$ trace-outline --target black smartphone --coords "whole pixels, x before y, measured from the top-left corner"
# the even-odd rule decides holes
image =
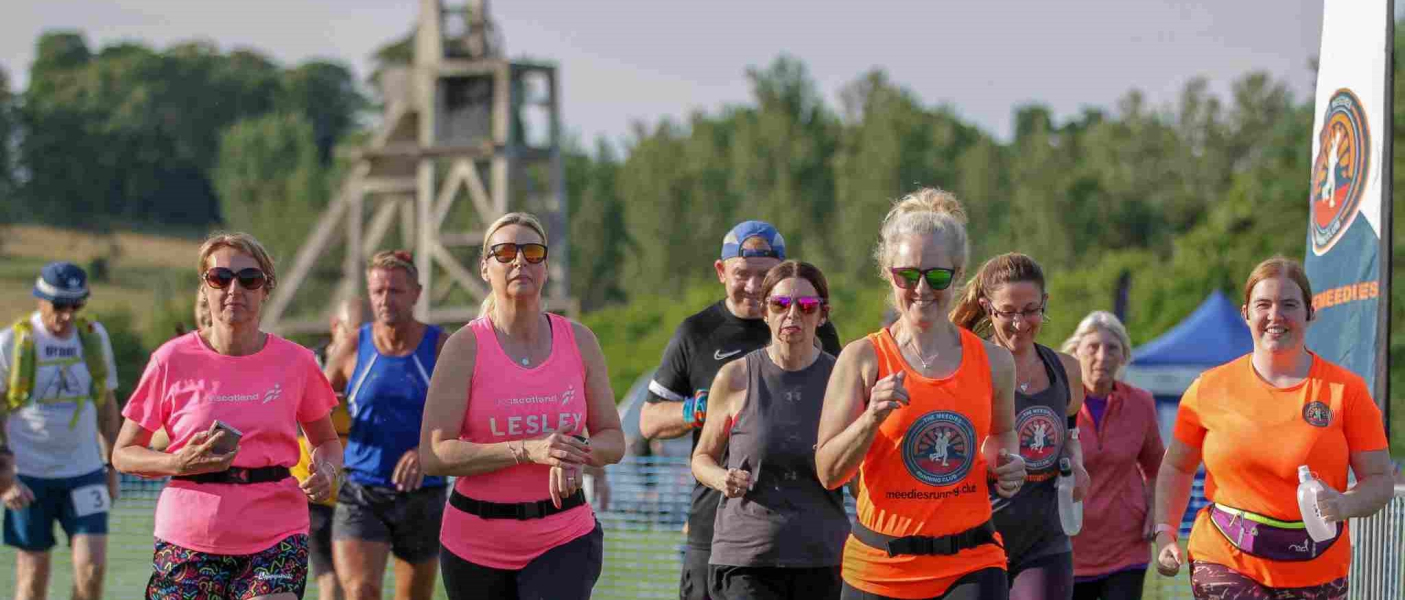
[[[221,442],[212,447],[217,454],[225,454],[234,451],[239,441],[243,434],[237,429],[230,425],[219,420],[215,420],[213,426],[213,431],[224,431],[226,435]]]

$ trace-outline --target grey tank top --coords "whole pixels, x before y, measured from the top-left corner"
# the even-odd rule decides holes
[[[823,351],[812,365],[797,372],[788,372],[773,363],[764,348],[751,352],[744,359],[749,378],[745,404],[736,418],[726,450],[725,467],[749,470],[755,485],[742,497],[721,500],[715,518],[710,563],[716,565],[812,568],[841,565],[843,545],[851,527],[843,507],[842,490],[827,491],[819,482],[814,467],[814,454],[824,393],[836,359]]]
[[[1058,354],[1050,348],[1035,344],[1035,348],[1050,382],[1049,387],[1034,394],[1027,394],[1015,389],[1015,427],[1019,437],[1021,455],[1026,462],[1027,480],[1015,497],[1006,500],[991,492],[994,525],[1001,534],[1012,566],[1018,566],[1021,562],[1072,551],[1071,542],[1063,532],[1058,516],[1057,491],[1058,459],[1062,455],[1067,435],[1066,418],[1069,400],[1068,377]]]

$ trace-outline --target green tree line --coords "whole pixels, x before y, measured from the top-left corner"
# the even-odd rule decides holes
[[[1261,72],[1243,75],[1217,96],[1206,79],[1190,79],[1173,102],[1155,106],[1133,89],[1113,104],[1062,117],[1038,102],[1014,108],[1014,134],[1003,140],[962,118],[957,107],[927,104],[879,68],[859,75],[829,104],[801,60],[784,55],[745,72],[752,93],[745,102],[634,126],[619,152],[607,141],[571,142],[566,153],[572,291],[599,327],[621,333],[611,357],[619,390],[657,361],[662,342],[676,325],[678,305],[717,295],[711,265],[724,232],[737,220],[769,220],[784,232],[793,255],[816,263],[831,275],[841,299],[835,319],[848,339],[877,327],[885,298],[870,255],[889,202],[922,185],[954,191],[970,213],[971,267],[1000,252],[1020,251],[1039,259],[1049,275],[1051,299],[1044,341],[1056,345],[1088,310],[1111,308],[1118,279],[1130,277],[1127,323],[1137,344],[1176,324],[1215,288],[1234,296],[1253,263],[1273,254],[1302,258],[1305,248],[1313,99],[1295,97],[1283,82]],[[10,217],[102,230],[114,223],[246,228],[268,240],[280,260],[288,261],[339,177],[335,147],[356,144],[373,103],[345,65],[322,60],[285,68],[252,50],[223,51],[196,41],[157,50],[132,42],[91,50],[79,32],[53,32],[39,37],[27,89],[11,92],[0,72],[0,195]],[[387,44],[374,57],[376,70],[408,60],[404,39]],[[1395,226],[1395,272],[1405,269],[1405,227]],[[1393,288],[1393,320],[1405,323],[1405,289]],[[1396,87],[1396,139],[1405,134],[1405,99]],[[1391,348],[1405,352],[1405,327],[1396,326]],[[1391,371],[1395,391],[1405,390],[1405,368]]]

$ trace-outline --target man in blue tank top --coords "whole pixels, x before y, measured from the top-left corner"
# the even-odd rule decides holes
[[[439,477],[426,477],[421,469],[418,447],[424,404],[432,372],[446,337],[441,328],[416,321],[412,312],[422,290],[411,255],[403,250],[376,253],[367,268],[367,283],[373,317],[328,359],[325,372],[334,389],[345,394],[352,423],[345,453],[346,481],[338,497],[332,532],[335,569],[348,600],[379,600],[388,556],[395,555],[396,600],[430,600],[437,577],[438,538],[446,495],[446,481]]]

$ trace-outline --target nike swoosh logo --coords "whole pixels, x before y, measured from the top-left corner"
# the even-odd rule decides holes
[[[716,350],[714,353],[715,360],[722,360],[739,354],[742,350],[735,350],[727,353],[723,353],[719,350]]]

